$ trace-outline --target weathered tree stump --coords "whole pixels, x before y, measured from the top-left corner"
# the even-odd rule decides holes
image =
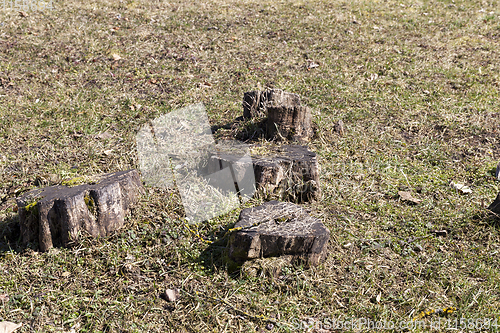
[[[286,139],[305,142],[309,140],[313,135],[311,111],[308,107],[301,105],[300,97],[296,94],[290,93],[277,89],[273,89],[260,92],[256,91],[248,92],[244,94],[243,103],[244,118],[263,117],[267,116],[267,123],[266,134],[269,139]]]
[[[207,174],[214,173],[227,167],[231,169],[234,182],[243,194],[256,192],[256,195],[269,199],[271,198],[301,203],[320,199],[321,194],[319,180],[318,164],[316,154],[304,146],[294,145],[285,145],[278,147],[267,147],[255,145],[250,150],[256,151],[250,159],[246,159],[234,152],[220,152],[214,153],[209,157]]]
[[[269,89],[264,91],[252,91],[244,93],[243,104],[243,117],[248,118],[267,117],[267,108],[271,106],[281,106],[279,105],[287,106],[300,105],[301,103],[299,95],[283,91],[279,89]]]
[[[124,224],[124,218],[127,214],[130,206],[137,202],[144,189],[136,169],[91,177],[94,184],[86,184],[69,187],[61,185],[47,187],[30,191],[17,199],[22,239],[23,244],[38,242],[40,251],[46,251],[55,246],[68,246],[77,240],[80,234],[86,233],[95,237],[108,235],[112,232],[121,228]]]
[[[242,210],[235,228],[240,229],[231,234],[228,245],[228,257],[237,263],[241,263],[247,260],[258,258],[283,256],[292,261],[297,260],[303,261],[310,265],[318,265],[326,256],[330,232],[319,219],[309,216],[303,208],[295,204],[275,201],[271,201],[259,206]]]
[[[496,198],[492,204],[488,207],[489,210],[496,214],[499,214],[500,216],[500,192],[499,192]]]
[[[256,91],[245,92],[243,99],[243,118],[258,118],[267,116],[267,110],[264,102],[261,98],[262,92]]]

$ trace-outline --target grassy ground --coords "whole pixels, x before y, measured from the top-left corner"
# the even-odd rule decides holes
[[[440,318],[466,332],[473,328],[461,329],[460,320],[500,319],[500,243],[498,222],[485,210],[500,189],[491,172],[500,158],[499,132],[500,112],[500,14],[498,2],[464,1],[230,1],[78,1],[54,1],[54,9],[43,12],[0,10],[0,295],[6,294],[0,302],[0,319],[25,323],[20,332],[230,332],[293,331],[300,326],[312,332],[326,331],[325,321],[366,318],[375,321],[411,322],[421,311],[456,308],[447,318],[434,314],[422,319],[426,326],[409,331],[429,332],[431,323]],[[85,240],[77,247],[41,253],[21,247],[13,198],[28,190],[76,176],[128,169],[137,165],[134,136],[143,123],[178,107],[203,101],[219,137],[235,136],[229,125],[242,114],[243,92],[268,87],[280,88],[298,94],[312,108],[319,135],[309,145],[320,157],[323,199],[308,206],[332,231],[326,262],[318,268],[285,267],[279,276],[230,274],[220,259],[224,241],[208,246],[184,228],[179,197],[175,192],[152,188],[133,211],[124,230],[107,239]],[[215,238],[237,219],[238,210],[198,226],[203,237]],[[159,297],[167,288],[181,288],[181,299],[169,304]],[[413,206],[399,199],[398,192],[409,191],[422,202]],[[448,185],[452,181],[468,185],[473,193],[463,196]],[[338,119],[346,126],[342,136],[334,128]]]

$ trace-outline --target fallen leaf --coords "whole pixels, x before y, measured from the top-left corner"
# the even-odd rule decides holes
[[[114,136],[107,131],[104,132],[100,133],[96,135],[95,134],[95,138],[100,139],[108,139],[113,137]]]
[[[174,302],[178,299],[180,294],[178,289],[167,289],[165,293],[160,294],[160,297],[168,302]]]
[[[0,323],[0,333],[10,333],[15,331],[16,329],[21,327],[22,326],[22,322],[21,324],[16,324],[11,322],[5,321],[1,322]]]
[[[399,195],[401,200],[406,201],[413,204],[418,204],[422,201],[421,200],[413,197],[410,192],[403,191],[399,191],[398,194]]]
[[[432,232],[437,236],[441,236],[446,237],[448,233],[447,230],[433,230]]]
[[[116,61],[121,60],[122,58],[119,54],[115,53],[113,53],[112,55],[111,53],[111,58]]]
[[[113,149],[109,149],[111,150],[107,150],[103,151],[103,154],[107,156],[109,156],[113,151]]]
[[[309,70],[320,66],[319,64],[311,61],[311,62],[308,63],[307,68]]]
[[[67,278],[65,277],[69,277],[71,274],[72,273],[66,271],[62,273],[61,276]]]
[[[367,81],[371,81],[379,79],[378,78],[378,74],[376,73],[372,73],[370,76],[370,78],[367,78]]]
[[[415,244],[413,248],[414,252],[421,252],[423,251],[423,247],[421,245],[417,244]]]
[[[450,186],[456,190],[462,193],[463,194],[467,194],[472,193],[472,190],[468,187],[466,185],[452,182],[450,182]]]

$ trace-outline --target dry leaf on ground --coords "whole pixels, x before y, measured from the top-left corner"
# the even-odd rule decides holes
[[[319,64],[311,61],[312,62],[309,62],[306,66],[307,70],[309,70],[320,66]]]
[[[1,322],[0,323],[0,333],[9,333],[13,332],[18,328],[22,326],[22,324],[16,324],[11,322],[5,321]]]
[[[418,204],[422,201],[421,200],[413,197],[410,192],[403,191],[399,191],[398,194],[400,196],[401,200],[406,201],[413,204]]]
[[[473,193],[472,192],[472,190],[468,187],[466,185],[452,182],[451,181],[450,186],[463,194]]]
[[[180,294],[178,289],[167,289],[166,292],[161,294],[160,297],[165,300],[169,302],[174,302],[178,299]]]
[[[102,139],[109,139],[113,137],[114,136],[107,131],[105,131],[105,132],[97,134],[96,136],[95,134],[95,138]]]

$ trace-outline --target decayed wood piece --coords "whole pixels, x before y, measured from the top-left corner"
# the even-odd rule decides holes
[[[231,168],[233,179],[239,189],[244,189],[243,193],[249,193],[248,186],[255,186],[256,194],[267,198],[272,198],[300,203],[319,199],[321,195],[319,179],[317,156],[305,146],[295,145],[285,145],[278,147],[267,147],[253,146],[254,150],[262,152],[252,155],[252,159],[245,159],[233,152],[229,153],[221,152],[214,153],[210,156],[208,164],[208,174],[213,173],[227,167]],[[255,179],[255,184],[241,186],[245,179]],[[253,171],[253,175],[247,174]]]
[[[256,91],[248,92],[244,94],[243,105],[244,117],[247,118],[268,116],[266,134],[268,138],[275,139],[287,139],[304,142],[309,140],[313,134],[312,123],[312,118],[310,109],[306,106],[301,105],[300,97],[296,94],[286,92],[279,89],[273,89],[260,92]]]
[[[105,236],[121,228],[124,224],[124,219],[131,205],[137,202],[144,189],[137,170],[130,170],[107,174],[93,177],[95,184],[86,184],[69,187],[61,185],[47,187],[30,191],[17,199],[22,239],[23,244],[37,242],[41,251],[46,251],[55,246],[67,246],[76,241],[81,233],[87,233],[93,236]]]
[[[259,206],[242,210],[238,223],[234,226],[241,229],[232,233],[228,245],[228,257],[238,263],[257,258],[284,256],[292,260],[302,260],[311,265],[318,265],[326,256],[330,232],[319,219],[309,216],[303,208],[292,203],[271,201]]]

